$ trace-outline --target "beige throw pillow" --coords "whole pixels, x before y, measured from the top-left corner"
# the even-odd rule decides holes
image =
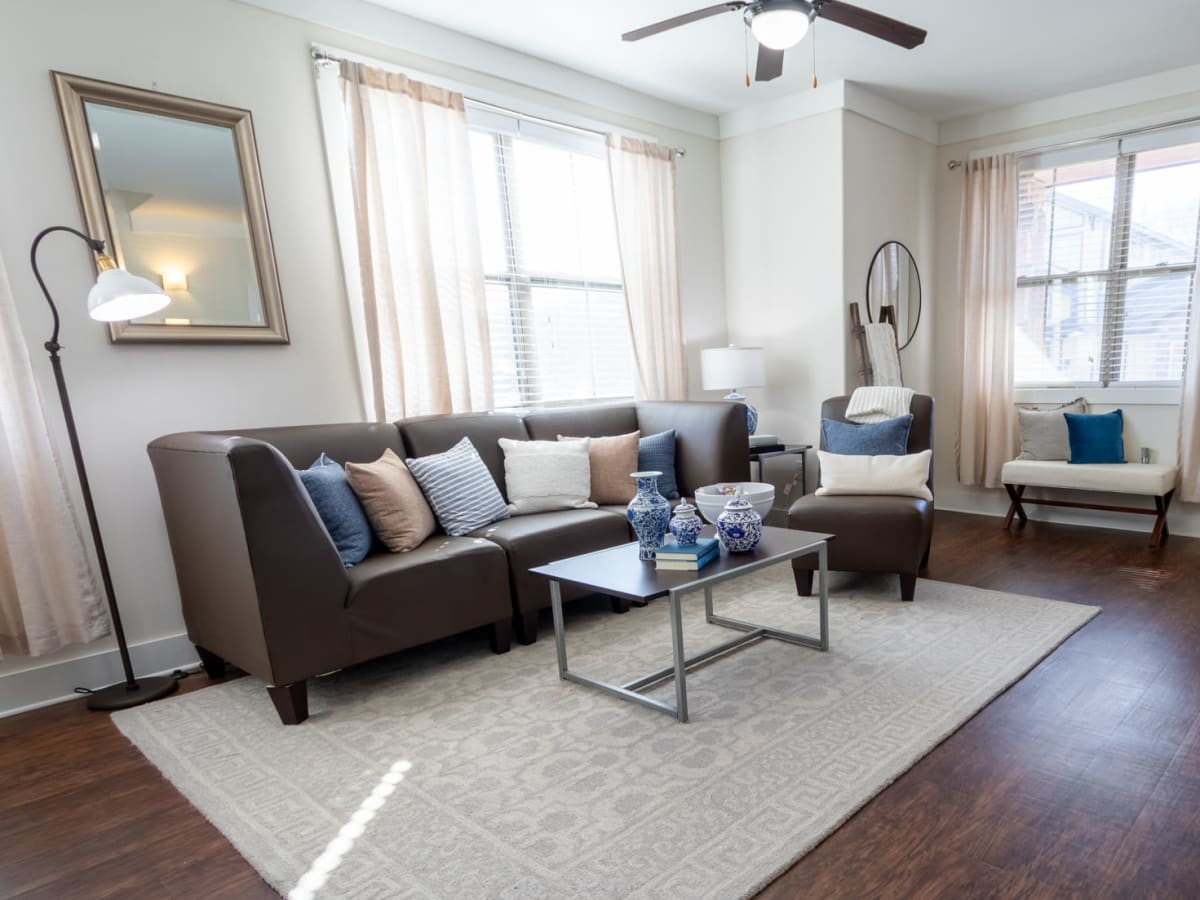
[[[347,463],[345,467],[349,483],[360,501],[375,532],[391,552],[405,552],[417,547],[434,532],[436,525],[433,513],[407,465],[390,448],[374,463]]]
[[[640,430],[622,435],[590,438],[589,457],[591,480],[590,500],[598,504],[628,504],[636,494],[636,485],[629,475],[638,470],[638,446]],[[582,438],[557,435],[560,441],[582,440]]]

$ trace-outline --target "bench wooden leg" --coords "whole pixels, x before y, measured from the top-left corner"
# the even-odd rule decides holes
[[[1169,527],[1167,523],[1167,513],[1174,493],[1173,489],[1163,496],[1155,497],[1156,517],[1150,540],[1150,548],[1157,548],[1169,538]]]
[[[1006,530],[1010,527],[1014,514],[1018,517],[1021,525],[1023,525],[1029,520],[1021,502],[1021,499],[1025,490],[1025,485],[1014,485],[1006,483],[1005,487],[1010,499],[1010,506],[1006,516],[1002,527]]]

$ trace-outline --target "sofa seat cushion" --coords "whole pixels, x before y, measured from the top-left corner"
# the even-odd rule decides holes
[[[471,536],[485,539],[499,545],[507,554],[513,593],[518,613],[538,610],[550,606],[549,582],[544,576],[530,574],[529,569],[557,560],[625,543],[630,540],[627,520],[610,511],[581,509],[530,514],[496,522],[475,531]],[[579,593],[564,591],[564,598]]]
[[[351,639],[354,659],[367,659],[473,629],[512,616],[505,551],[495,544],[478,538],[435,535],[408,553],[376,553],[346,572],[349,584],[345,605],[351,628]]]
[[[788,526],[793,529],[833,534],[834,538],[829,544],[829,569],[839,571],[878,572],[914,574],[929,544],[933,522],[933,503],[917,497],[868,495],[864,496],[842,495],[822,496],[808,495],[799,498],[788,511]],[[796,560],[798,568],[816,568],[816,555]]]
[[[1005,484],[1136,494],[1147,496],[1164,496],[1176,487],[1177,467],[1159,464],[1071,464],[1064,460],[1038,460],[1016,459],[1003,464],[1001,479]]]

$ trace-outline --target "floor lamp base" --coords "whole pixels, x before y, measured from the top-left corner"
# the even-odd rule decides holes
[[[129,688],[124,682],[109,686],[92,692],[88,695],[87,705],[90,710],[112,711],[137,706],[166,696],[178,690],[178,680],[172,676],[154,676],[138,679],[134,689]]]

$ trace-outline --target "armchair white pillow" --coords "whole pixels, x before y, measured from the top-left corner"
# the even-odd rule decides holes
[[[926,450],[918,453],[902,456],[884,455],[880,456],[844,455],[818,451],[820,466],[820,486],[815,493],[819,496],[838,495],[887,495],[910,496],[931,501],[933,496],[927,485],[932,451]]]
[[[505,477],[510,513],[515,515],[574,508],[596,508],[597,504],[588,500],[591,487],[589,451],[590,439],[567,441],[523,441],[501,438],[499,443],[504,453]]]

